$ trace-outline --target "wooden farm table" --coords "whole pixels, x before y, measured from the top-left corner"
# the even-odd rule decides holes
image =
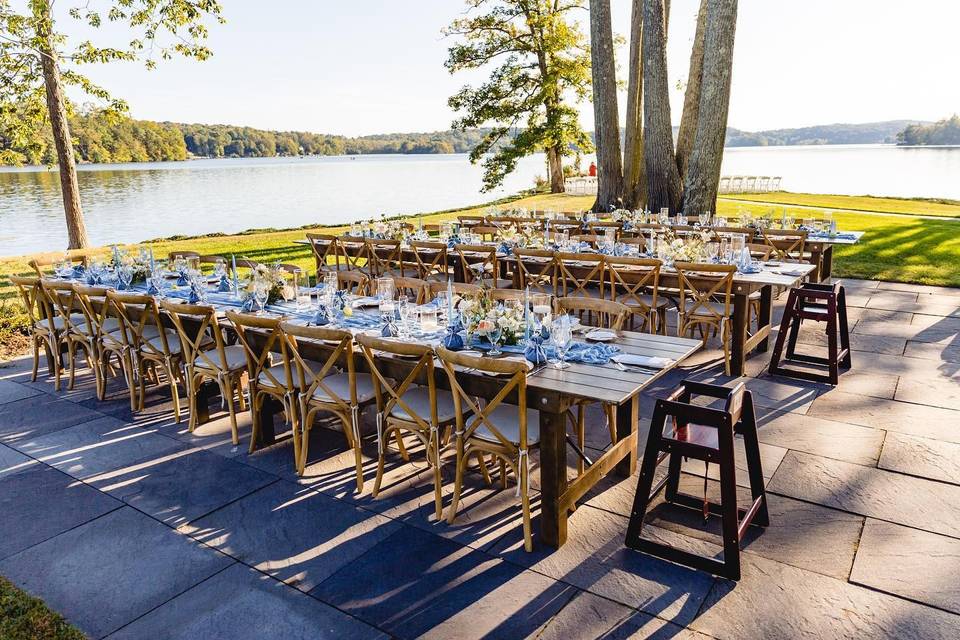
[[[816,269],[816,265],[803,263],[785,263],[779,267],[766,268],[758,274],[735,274],[733,280],[733,305],[730,373],[735,376],[744,376],[746,357],[753,351],[763,353],[767,351],[772,318],[772,291],[774,287],[789,288],[797,285]],[[760,305],[758,323],[758,329],[752,334],[748,334],[750,295],[759,292]],[[659,287],[669,289],[679,289],[679,279],[676,272],[665,267],[660,272]],[[565,265],[574,275],[588,276],[594,266],[578,267],[574,260]],[[516,258],[512,256],[501,257],[505,270],[515,263]],[[691,277],[694,286],[701,286],[710,281],[706,277],[701,281]],[[790,271],[796,275],[783,275],[784,270]],[[537,263],[535,259],[530,259],[531,264]],[[623,268],[618,267],[618,271],[623,272]]]
[[[606,365],[591,365],[575,363],[563,371],[548,367],[535,368],[527,378],[527,406],[539,411],[541,493],[541,536],[545,544],[558,548],[566,542],[568,514],[578,499],[588,492],[598,481],[612,471],[626,477],[635,472],[637,461],[637,430],[641,392],[701,347],[701,341],[622,331],[617,343],[622,352],[669,358],[673,362],[662,370],[631,368],[624,372],[611,362]],[[580,399],[609,403],[616,407],[617,441],[579,477],[569,481],[567,462],[567,432],[568,410]],[[502,381],[481,374],[464,371],[459,381],[465,392],[482,397],[492,398],[502,386]],[[381,353],[378,364],[385,375],[400,379],[405,378],[415,362]],[[272,425],[274,416],[283,409],[278,402],[266,401],[261,416],[263,446],[273,441]],[[323,361],[333,347],[321,342],[298,340],[298,348],[304,357]],[[438,387],[449,389],[449,381],[443,369],[437,366],[434,377]],[[357,370],[366,370],[366,362],[357,357]],[[516,402],[515,397],[506,401]]]

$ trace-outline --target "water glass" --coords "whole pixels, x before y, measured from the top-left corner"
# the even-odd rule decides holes
[[[669,223],[669,207],[662,207],[660,210],[658,219],[659,223],[665,225]]]
[[[731,256],[730,241],[728,237],[725,236],[721,238],[719,245],[719,261],[724,264],[730,264],[731,260]]]
[[[393,279],[381,277],[375,280],[375,293],[378,300],[382,301],[390,301],[392,304],[395,294],[395,284]]]
[[[438,313],[436,308],[431,306],[427,306],[420,309],[420,330],[425,333],[430,333],[435,332],[439,329],[438,318]]]
[[[698,217],[699,221],[701,227],[706,227],[710,225],[711,215],[711,211],[706,211],[700,213]]]
[[[493,326],[487,333],[487,336],[492,345],[492,349],[489,350],[488,355],[491,356],[498,356],[503,353],[500,348],[500,341],[503,336],[503,329],[498,322],[494,321]]]
[[[269,296],[269,287],[264,283],[256,283],[253,290],[253,297],[256,307],[256,311],[259,313],[265,311],[265,306]]]
[[[533,294],[531,297],[532,311],[534,320],[534,324],[537,331],[551,314],[550,296],[547,294]]]

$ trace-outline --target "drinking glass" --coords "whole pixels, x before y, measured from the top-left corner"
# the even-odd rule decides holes
[[[420,309],[420,328],[422,332],[429,333],[437,331],[439,327],[438,320],[438,314],[435,307],[425,306]]]
[[[572,328],[570,316],[563,314],[556,317],[553,322],[551,332],[551,338],[557,351],[557,359],[551,363],[554,368],[559,369],[567,369],[570,365],[565,360],[566,354],[572,342]]]
[[[535,332],[539,332],[542,325],[550,315],[551,311],[550,298],[549,294],[533,294],[531,297],[532,310],[534,322]]]
[[[739,258],[741,253],[746,244],[744,234],[732,234],[730,238],[730,246],[731,252],[735,259]]]
[[[731,260],[731,256],[730,241],[728,237],[725,236],[721,238],[719,246],[719,258],[721,263],[726,264],[730,264]]]
[[[492,349],[487,354],[491,356],[498,356],[503,353],[500,349],[499,343],[503,336],[503,330],[498,322],[494,321],[493,326],[486,334],[492,345]]]
[[[662,207],[660,210],[658,220],[662,224],[669,224],[669,207]]]
[[[395,294],[395,284],[393,278],[377,278],[375,282],[376,292],[376,296],[381,302],[390,300],[391,304]]]
[[[260,313],[265,311],[265,306],[269,296],[269,287],[264,283],[256,283],[253,290],[253,296],[256,307],[256,311]]]
[[[701,227],[706,227],[710,225],[711,211],[706,211],[700,213],[698,217],[699,221]]]
[[[338,290],[339,286],[338,274],[332,271],[324,273],[324,293],[332,295]]]
[[[412,309],[412,306],[408,297],[400,294],[397,301],[397,310],[399,317],[399,337],[404,338],[409,338],[409,322]]]
[[[117,271],[118,282],[123,290],[129,289],[130,285],[132,281],[133,273],[131,268],[127,266],[123,266]]]

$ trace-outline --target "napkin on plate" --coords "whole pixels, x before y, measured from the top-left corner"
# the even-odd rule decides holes
[[[653,356],[647,356],[636,354],[632,354],[621,353],[611,359],[625,365],[630,365],[653,368],[662,369],[673,364],[674,360],[668,358]]]

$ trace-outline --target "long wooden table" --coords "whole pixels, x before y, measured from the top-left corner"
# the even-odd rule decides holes
[[[588,492],[598,481],[612,471],[625,477],[635,473],[637,462],[637,432],[641,392],[700,348],[701,341],[631,332],[622,332],[617,344],[623,353],[665,357],[674,361],[662,370],[620,370],[613,362],[603,365],[572,364],[567,369],[559,370],[548,366],[533,370],[527,379],[527,406],[539,412],[541,495],[541,538],[548,546],[559,547],[566,543],[568,514],[578,499]],[[568,411],[578,399],[608,403],[616,407],[617,441],[580,476],[572,480],[568,478],[567,455]],[[482,374],[463,371],[459,381],[465,392],[482,397],[492,398],[502,386],[502,382]],[[407,376],[414,365],[410,360],[380,353],[377,363],[383,374],[401,379]],[[278,402],[266,401],[261,411],[262,439],[258,447],[272,443],[274,418],[283,409]],[[322,361],[334,347],[323,343],[300,340],[297,347],[305,357]],[[437,387],[449,389],[449,379],[439,366],[434,374]],[[367,370],[366,362],[357,357],[357,370]],[[206,395],[197,400],[210,401]],[[515,397],[506,401],[516,402]]]

